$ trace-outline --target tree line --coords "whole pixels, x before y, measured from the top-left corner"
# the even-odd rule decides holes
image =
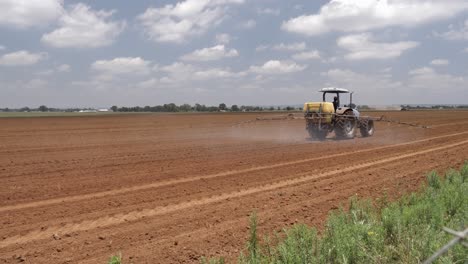
[[[114,105],[110,109],[115,112],[212,112],[227,111],[231,112],[248,111],[267,111],[284,110],[288,111],[297,110],[302,110],[302,107],[295,108],[290,106],[282,107],[275,107],[249,106],[243,105],[239,106],[235,104],[229,107],[224,103],[222,103],[217,106],[207,106],[203,104],[198,104],[193,105],[187,104],[178,105],[171,103],[167,104],[152,106],[146,106],[142,107],[138,106],[132,107],[119,107]]]
[[[238,105],[234,104],[229,107],[224,103],[222,103],[217,106],[209,106],[202,104],[198,104],[193,105],[187,104],[177,105],[173,103],[153,106],[138,106],[128,107],[124,106],[120,107],[115,105],[109,108],[114,112],[221,112],[234,112],[265,111],[285,111],[302,110],[302,107],[295,107],[289,106],[281,107],[277,106],[277,107],[270,106],[270,107]],[[42,105],[36,108],[25,107],[19,108],[0,108],[0,112],[77,112],[81,110],[97,110],[92,108],[52,108]]]

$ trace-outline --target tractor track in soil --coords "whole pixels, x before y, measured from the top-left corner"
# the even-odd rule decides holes
[[[110,255],[121,252],[128,263],[198,263],[200,256],[223,255],[234,261],[245,240],[248,214],[255,210],[259,214],[261,232],[270,232],[299,221],[320,226],[330,210],[356,193],[364,197],[378,197],[385,192],[391,197],[398,197],[402,192],[415,190],[427,171],[459,166],[468,159],[466,113],[456,126],[443,125],[427,130],[378,125],[376,136],[367,139],[359,138],[349,141],[306,142],[302,122],[290,121],[283,128],[280,122],[264,122],[230,131],[229,124],[253,118],[242,114],[234,115],[146,116],[86,118],[80,120],[43,118],[44,124],[33,119],[28,126],[18,120],[8,120],[8,131],[0,130],[0,137],[7,139],[0,144],[0,184],[5,187],[0,190],[0,197],[6,197],[0,207],[0,263],[15,263],[22,257],[31,263],[103,263]],[[436,112],[420,123],[444,124],[444,120],[455,120],[450,112]],[[57,135],[43,127],[40,133],[41,140],[30,138],[36,126],[47,127],[47,121],[59,127]],[[388,113],[399,119],[411,121],[425,115],[420,112],[405,113]],[[179,124],[191,121],[190,137],[177,131],[186,127]],[[119,137],[109,138],[105,133],[107,125]],[[16,136],[11,139],[8,135],[15,132],[16,126],[26,137]],[[81,126],[84,120],[89,131],[72,129]],[[63,147],[57,147],[62,136],[67,137]],[[150,129],[153,123],[165,124],[157,129]],[[294,135],[294,139],[284,138],[284,132]],[[30,143],[34,154],[26,154]],[[81,138],[84,132],[93,138]],[[148,132],[160,133],[151,137]],[[61,186],[56,190],[57,180]],[[79,149],[83,142],[86,148]]]
[[[212,197],[204,198],[194,201],[184,202],[179,204],[164,206],[157,208],[140,210],[109,217],[109,216],[76,224],[69,224],[62,227],[48,227],[45,231],[41,230],[17,237],[6,239],[0,242],[0,248],[8,246],[12,244],[20,244],[42,239],[46,239],[50,237],[54,234],[69,234],[75,232],[83,231],[140,220],[144,218],[158,216],[158,215],[171,213],[192,207],[204,205],[230,199],[239,198],[261,192],[269,191],[306,182],[312,180],[316,180],[361,169],[365,169],[372,166],[378,165],[433,152],[462,146],[468,144],[468,140],[464,140],[459,142],[455,143],[406,154],[401,154],[391,157],[364,163],[348,167],[345,169],[340,169],[314,175],[305,174],[288,180],[275,182],[262,186],[244,189],[231,193],[227,193]]]
[[[261,166],[240,170],[228,171],[210,175],[198,176],[153,183],[139,186],[135,186],[107,191],[76,196],[71,196],[34,202],[1,207],[0,208],[0,212],[50,205],[61,203],[73,202],[107,196],[117,195],[130,192],[134,192],[149,189],[190,182],[195,181],[206,180],[219,177],[224,177],[238,174],[255,172],[263,170],[295,165],[322,160],[337,158],[349,155],[348,153],[341,153],[339,154],[329,155],[315,158],[292,161],[265,166]],[[433,137],[425,139],[412,141],[393,145],[353,151],[353,155],[374,151],[394,148],[431,141],[439,139],[443,139],[461,135],[468,135],[468,132],[463,132],[446,135]]]

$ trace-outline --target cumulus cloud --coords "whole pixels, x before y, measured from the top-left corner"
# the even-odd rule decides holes
[[[371,34],[367,33],[363,33],[361,34],[357,34],[345,36],[338,39],[337,42],[338,46],[349,51],[345,58],[351,60],[374,59],[388,59],[398,57],[405,51],[409,49],[417,47],[419,44],[418,42],[410,41],[404,41],[387,43],[381,42],[376,42]]]
[[[229,44],[231,40],[231,36],[228,34],[225,33],[221,34],[217,34],[215,38],[216,39],[216,43],[219,44]]]
[[[71,70],[71,66],[67,64],[62,64],[58,66],[56,70],[59,72],[70,72]]]
[[[26,28],[46,25],[56,20],[63,12],[63,0],[2,0],[0,3],[0,26],[3,25],[18,28]]]
[[[449,64],[449,61],[445,59],[434,59],[436,60],[432,60],[430,63],[431,65],[438,66],[445,66]]]
[[[118,57],[120,58],[115,58],[111,60],[100,60],[96,61],[91,65],[91,69],[99,73],[106,75],[134,74],[139,75],[145,75],[150,73],[152,68],[151,67],[151,62],[144,60],[139,57]]]
[[[468,47],[463,50],[464,53],[468,53]]]
[[[187,82],[199,81],[216,80],[220,80],[238,78],[246,75],[246,72],[237,72],[233,71],[229,68],[203,68],[197,67],[192,65],[179,62],[174,63],[161,67],[161,71],[167,74],[160,79],[160,83],[165,84],[175,85],[179,84],[179,85],[183,84]]]
[[[221,23],[226,16],[227,9],[224,6],[231,4],[241,4],[245,0],[185,0],[174,5],[170,4],[160,8],[149,8],[142,14],[137,17],[142,26],[144,32],[150,40],[157,42],[172,42],[179,43],[184,41],[191,37],[202,34],[211,28]]]
[[[320,52],[317,50],[310,50],[312,51],[307,51],[294,54],[292,57],[295,60],[299,60],[303,61],[316,59],[320,59]]]
[[[447,91],[454,92],[462,98],[466,93],[466,88],[468,84],[468,80],[464,77],[437,73],[434,69],[427,67],[422,67],[410,71],[407,79],[403,78],[395,81],[390,72],[370,72],[360,73],[347,69],[334,68],[320,74],[327,79],[326,85],[330,85],[342,87],[354,90],[358,94],[354,97],[358,104],[361,102],[366,102],[365,104],[387,104],[411,103],[415,104],[428,103],[443,103],[448,102],[457,103],[461,103],[460,99],[447,98]]]
[[[259,8],[258,10],[257,8],[257,14],[262,15],[273,15],[277,16],[280,15],[280,9],[264,8],[263,9]]]
[[[243,72],[234,72],[229,69],[216,68],[212,68],[210,69],[202,70],[194,72],[193,77],[194,79],[199,80],[221,79],[232,78],[240,77],[245,75],[247,73]]]
[[[189,64],[187,64],[180,62],[175,62],[169,65],[162,66],[160,70],[168,75],[163,77],[159,80],[163,83],[173,83],[187,81],[191,79],[193,75],[193,74],[196,70],[194,66]]]
[[[31,65],[35,64],[44,59],[47,58],[47,53],[29,53],[31,52],[25,50],[21,50],[16,52],[5,54],[0,57],[0,65],[9,66],[24,66]]]
[[[342,31],[346,32],[359,31],[366,31],[391,26],[412,27],[427,23],[452,17],[468,9],[468,2],[464,0],[450,0],[442,1],[420,0],[414,0],[410,1],[406,0],[365,0],[361,1],[349,0],[333,0],[323,6],[318,13],[310,15],[302,15],[283,22],[282,29],[287,31],[310,36],[326,33],[332,31]]]
[[[363,73],[359,73],[348,69],[334,68],[320,74],[327,79],[325,86],[334,86],[346,88],[354,91],[358,94],[355,98],[355,102],[368,102],[365,104],[387,104],[392,103],[393,100],[402,100],[398,97],[405,94],[404,86],[401,82],[392,80],[392,75],[388,72],[381,72],[373,73],[369,72]]]
[[[258,52],[265,51],[269,49],[269,46],[267,45],[261,45],[257,46],[255,50]]]
[[[147,80],[139,82],[137,85],[137,87],[145,89],[151,88],[155,88],[156,87],[160,84],[159,80],[155,78],[152,78]]]
[[[448,31],[447,31],[443,33],[435,33],[436,36],[441,37],[448,40],[468,40],[468,19],[466,20],[465,20],[464,24],[458,28],[457,29],[454,25],[450,25]]]
[[[37,72],[34,74],[41,76],[48,76],[52,75],[56,73],[66,73],[71,71],[71,66],[67,64],[62,64],[56,67],[45,70],[44,70]]]
[[[300,65],[294,62],[288,61],[270,60],[259,66],[251,66],[250,69],[251,72],[259,74],[285,74],[303,71],[303,70],[307,68],[308,67],[304,65]]]
[[[182,56],[181,59],[187,61],[210,61],[219,60],[223,58],[228,58],[235,57],[239,55],[238,51],[234,49],[229,49],[231,50],[226,49],[224,45],[217,45],[209,48],[205,48],[193,51],[193,52]]]
[[[287,44],[281,43],[272,47],[273,50],[288,51],[302,51],[306,49],[306,45],[305,42],[299,42],[297,43],[291,43]]]
[[[248,20],[240,24],[240,27],[246,29],[251,29],[255,27],[257,23],[256,22],[255,20],[251,19],[249,20]]]
[[[434,70],[432,68],[428,67],[420,67],[422,68],[417,68],[410,71],[409,70],[409,75],[421,75],[430,74],[434,73]]]
[[[444,74],[438,73],[431,68],[423,67],[424,68],[415,69],[409,72],[410,78],[407,85],[410,89],[413,89],[420,92],[419,94],[427,96],[441,95],[440,100],[446,100],[445,97],[448,90],[452,93],[460,92],[457,94],[463,98],[463,94],[466,94],[466,88],[468,85],[468,78],[461,76],[457,76],[449,74]],[[457,101],[461,102],[460,99]]]
[[[42,42],[51,46],[59,48],[94,48],[111,45],[123,30],[125,26],[125,22],[111,21],[110,18],[113,15],[114,11],[95,11],[85,4],[79,3],[80,4],[73,5],[70,10],[64,13],[59,20],[60,27],[53,31],[42,36]]]
[[[4,46],[0,45],[0,51],[5,50],[7,48]]]

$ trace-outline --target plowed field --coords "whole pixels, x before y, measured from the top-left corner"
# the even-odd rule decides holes
[[[267,120],[247,122],[270,114],[181,114],[115,115],[72,117],[6,118],[0,120],[0,263],[105,263],[110,256],[121,252],[125,263],[198,263],[201,256],[224,256],[233,261],[243,248],[248,231],[248,214],[257,211],[261,232],[271,232],[299,222],[320,226],[330,211],[347,202],[348,198],[356,194],[361,197],[397,196],[417,189],[428,171],[461,166],[468,157],[468,111],[409,111],[411,112],[365,113],[377,117],[382,115],[405,122],[429,126],[425,128],[377,122],[374,137],[340,141],[331,137],[324,142],[310,141],[304,127],[304,120]]]

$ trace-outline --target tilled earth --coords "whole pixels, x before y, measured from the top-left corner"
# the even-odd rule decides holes
[[[321,227],[330,210],[346,204],[350,196],[378,197],[384,194],[391,198],[416,189],[425,178],[425,173],[432,170],[443,171],[450,167],[459,168],[468,158],[468,111],[412,111],[408,112],[371,112],[367,114],[376,117],[383,115],[391,119],[430,127],[425,128],[377,121],[374,137],[341,141],[335,140],[332,134],[325,142],[315,142],[308,139],[303,120],[267,120],[276,114],[180,114],[114,115],[75,117],[12,118],[0,119],[0,263],[105,263],[111,255],[122,253],[125,263],[199,263],[201,256],[223,256],[232,261],[236,259],[246,240],[249,213],[257,212],[261,233],[273,232],[295,223],[304,223]],[[259,117],[264,120],[248,122]]]

